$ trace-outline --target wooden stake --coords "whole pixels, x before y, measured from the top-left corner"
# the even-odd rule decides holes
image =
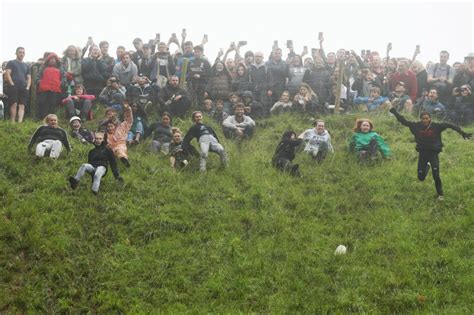
[[[341,90],[343,77],[345,69],[345,64],[344,60],[339,60],[338,63],[338,68],[339,70],[337,83],[336,87],[335,104],[335,111],[334,109],[335,114],[339,114],[340,110],[340,106]]]

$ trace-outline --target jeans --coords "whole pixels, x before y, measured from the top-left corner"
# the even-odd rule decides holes
[[[105,174],[107,169],[103,166],[99,166],[96,168],[90,164],[86,163],[82,164],[74,178],[78,181],[79,181],[86,172],[92,175],[93,176],[92,191],[93,191],[97,193],[99,191],[101,179]]]

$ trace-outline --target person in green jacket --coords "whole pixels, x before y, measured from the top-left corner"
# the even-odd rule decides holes
[[[373,130],[374,127],[372,122],[368,119],[357,119],[354,129],[354,133],[352,137],[349,142],[349,150],[355,153],[362,162],[369,159],[374,160],[377,158],[379,151],[384,159],[389,159],[391,155],[390,149],[381,136]]]

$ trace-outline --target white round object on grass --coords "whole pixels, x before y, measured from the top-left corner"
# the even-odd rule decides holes
[[[339,245],[336,249],[334,253],[334,255],[342,255],[346,254],[347,250],[347,248],[343,245]]]

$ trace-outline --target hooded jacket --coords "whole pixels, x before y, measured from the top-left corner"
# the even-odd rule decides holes
[[[62,88],[66,83],[65,73],[61,65],[59,57],[54,53],[49,54],[44,63],[44,65],[41,69],[38,77],[39,79],[37,92],[45,92],[49,91],[57,93],[62,93]],[[56,65],[51,67],[49,64],[50,60],[54,58],[56,59]]]

